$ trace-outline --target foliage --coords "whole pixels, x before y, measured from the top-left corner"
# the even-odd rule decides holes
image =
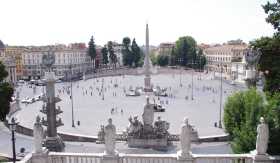
[[[123,40],[122,44],[123,44],[122,52],[123,58],[123,64],[126,66],[132,67],[134,65],[136,67],[142,65],[142,60],[143,54],[140,48],[137,44],[134,38],[131,45],[131,41],[129,37],[124,37]]]
[[[183,36],[185,37],[181,37],[176,41],[175,52],[175,59],[177,63],[183,66],[188,66],[186,65],[194,64],[196,56],[196,51],[197,45],[195,39],[190,36]]]
[[[130,46],[131,42],[131,41],[129,37],[124,37],[123,40],[122,44],[123,44],[122,52],[123,58],[123,64],[126,66],[130,66],[131,68],[133,61],[133,56],[131,50],[130,51],[131,45]]]
[[[105,45],[101,50],[102,56],[102,60],[103,64],[107,65],[109,63],[108,56],[108,50]]]
[[[156,55],[154,51],[153,50],[150,54],[150,58],[152,63],[152,65],[156,65],[157,63],[157,59]]]
[[[158,55],[157,58],[157,64],[160,66],[167,66],[169,62],[169,56],[167,55]]]
[[[235,153],[243,153],[248,152],[255,149],[256,133],[256,128],[258,120],[261,114],[264,110],[263,99],[261,95],[254,89],[243,92],[238,92],[229,97],[228,98],[225,104],[224,111],[224,119],[225,129],[227,133],[229,133],[230,137],[233,139],[232,144],[232,148]]]
[[[114,66],[114,68],[116,68],[117,58],[116,54],[115,54],[113,46],[113,42],[112,41],[108,41],[107,45],[108,47],[109,57],[111,62]]]
[[[265,118],[268,124],[269,128],[270,137],[269,138],[269,142],[268,147],[269,145],[268,152],[268,153],[273,154],[280,154],[280,138],[279,140],[280,134],[280,93],[276,93],[272,95],[267,94],[267,102],[266,111],[265,109],[266,114]]]
[[[224,112],[224,119],[225,129],[232,139],[232,148],[235,153],[245,153],[255,149],[256,135],[257,135],[256,130],[260,117],[263,116],[268,124],[270,132],[270,138],[268,146],[268,151],[270,154],[274,154],[280,151],[280,142],[279,138],[280,134],[280,95],[267,96],[268,98],[264,99],[264,96],[255,89],[251,89],[243,92],[238,92],[228,97],[225,105]]]
[[[266,19],[267,22],[273,25],[274,29],[278,30],[279,33],[280,31],[280,1],[278,0],[276,1],[274,2],[276,3],[271,3],[268,1],[266,5],[263,6],[263,8],[266,14],[268,14],[268,17]]]
[[[141,59],[141,55],[144,53],[141,53],[141,49],[140,48],[137,44],[135,40],[136,39],[133,39],[131,47],[131,52],[133,56],[133,62],[136,68],[137,66],[138,68],[139,64],[139,63]]]
[[[280,92],[280,46],[280,34],[276,34],[272,37],[263,37],[249,43],[255,48],[259,48],[262,53],[259,63],[259,70],[263,72],[267,72],[268,73],[264,73],[265,79],[264,91],[267,91],[273,94],[277,92]]]
[[[5,82],[4,83],[4,79],[8,76],[8,72],[5,70],[5,66],[3,65],[1,61],[0,62],[0,104],[1,102],[0,109],[0,121],[4,121],[6,117],[10,110],[10,103],[12,100],[11,98],[13,94],[13,89],[11,85],[9,83]]]
[[[96,56],[96,47],[93,36],[91,36],[91,38],[88,44],[88,52],[87,52],[91,59],[91,60],[95,60]]]

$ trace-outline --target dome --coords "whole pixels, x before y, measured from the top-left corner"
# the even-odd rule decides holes
[[[0,49],[4,49],[5,47],[4,43],[0,40]]]

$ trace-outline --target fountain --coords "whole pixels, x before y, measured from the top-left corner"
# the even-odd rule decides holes
[[[130,123],[128,128],[126,132],[127,136],[127,142],[129,147],[144,148],[151,148],[159,150],[167,150],[168,146],[172,144],[171,143],[168,139],[169,133],[168,131],[169,127],[169,123],[165,121],[164,121],[160,119],[162,118],[158,117],[157,121],[154,122],[154,104],[149,103],[149,97],[147,97],[147,102],[144,107],[144,111],[142,115],[143,123],[139,121],[137,116],[134,116],[134,118],[130,117],[129,120]]]

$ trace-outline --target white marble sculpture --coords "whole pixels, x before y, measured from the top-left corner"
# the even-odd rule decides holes
[[[42,143],[44,135],[44,130],[40,121],[40,117],[38,115],[36,118],[36,122],[35,122],[33,130],[34,140],[35,153],[41,153],[43,151],[42,147]]]
[[[150,97],[146,97],[146,103],[144,107],[144,111],[142,115],[144,126],[147,125],[151,126],[153,125],[154,117],[154,107],[151,103],[150,105],[149,98]]]
[[[181,149],[178,153],[178,157],[181,158],[190,158],[191,154],[190,149],[191,151],[191,135],[192,129],[190,125],[188,123],[188,119],[186,118],[184,118],[184,122],[181,127],[180,140]]]
[[[260,123],[257,128],[257,132],[256,149],[257,155],[265,155],[267,150],[269,137],[269,131],[268,126],[269,125],[265,124],[264,119],[262,116],[260,119]]]
[[[115,143],[116,133],[116,129],[115,125],[112,124],[112,120],[110,117],[108,120],[108,125],[106,125],[104,129],[105,135],[104,139],[105,141],[105,155],[113,156],[117,155],[118,152],[115,149]]]

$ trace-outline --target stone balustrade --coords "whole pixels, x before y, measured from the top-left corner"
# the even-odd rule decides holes
[[[117,156],[113,157],[106,157],[103,153],[76,153],[54,152],[49,152],[45,157],[42,154],[41,161],[38,162],[38,158],[35,162],[30,155],[21,161],[19,162],[21,163],[76,163],[280,163],[280,156],[269,156],[268,160],[259,162],[254,160],[254,155],[250,154],[192,154],[190,160],[184,160],[178,159],[177,154],[125,154],[121,153]],[[108,162],[108,158],[110,161]]]

